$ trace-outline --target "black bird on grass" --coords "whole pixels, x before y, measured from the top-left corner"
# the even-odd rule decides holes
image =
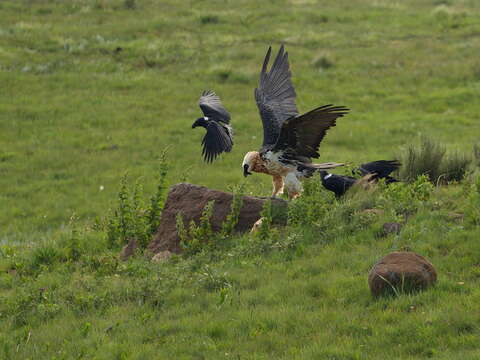
[[[365,176],[370,174],[374,175],[370,179],[384,179],[387,184],[394,182],[398,182],[398,180],[390,176],[390,174],[399,168],[402,164],[397,160],[380,160],[363,164],[357,169],[352,170],[353,174],[357,174],[361,176]]]
[[[229,113],[224,107],[219,97],[212,90],[203,92],[199,100],[199,105],[205,117],[198,118],[192,125],[192,129],[200,126],[206,128],[206,133],[202,141],[203,148],[202,153],[204,159],[207,163],[211,163],[217,156],[223,152],[230,152],[233,145],[233,128],[229,125],[231,117]]]
[[[344,195],[346,191],[361,179],[365,179],[369,183],[377,181],[380,179],[384,179],[387,184],[394,182],[398,182],[398,180],[390,176],[391,173],[399,168],[402,164],[397,160],[380,160],[362,164],[359,168],[352,171],[354,175],[355,173],[363,177],[359,179],[349,176],[331,174],[326,171],[320,171],[320,174],[323,186],[327,189],[335,193],[336,197],[340,197]]]

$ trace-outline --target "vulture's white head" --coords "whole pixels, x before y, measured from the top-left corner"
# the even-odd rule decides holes
[[[245,156],[243,160],[242,166],[243,168],[243,173],[245,177],[252,174],[251,172],[252,172],[255,166],[259,160],[260,159],[260,155],[258,151],[249,151]]]

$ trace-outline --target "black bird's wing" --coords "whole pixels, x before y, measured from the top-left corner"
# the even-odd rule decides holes
[[[283,150],[294,155],[317,159],[320,155],[318,150],[321,142],[329,128],[336,126],[336,119],[345,115],[350,110],[342,106],[325,105],[299,116],[290,118],[284,122],[281,128],[280,135],[272,151],[278,151]]]
[[[283,122],[289,118],[298,114],[295,102],[296,94],[291,79],[291,73],[289,68],[288,55],[284,50],[284,46],[282,45],[269,72],[267,69],[271,54],[271,46],[267,51],[261,71],[259,85],[255,90],[255,97],[263,125],[264,136],[263,141],[263,146],[270,145],[274,145],[280,133],[280,129]]]
[[[229,113],[224,107],[219,97],[213,91],[209,90],[203,92],[199,100],[199,105],[204,115],[210,119],[216,121],[220,121],[224,123],[229,124],[231,118]]]
[[[206,133],[202,141],[203,148],[202,153],[204,159],[207,163],[211,163],[217,156],[223,152],[230,152],[232,148],[233,144],[232,140],[231,135],[225,126],[215,121],[209,121],[206,127]]]
[[[375,161],[363,164],[361,164],[358,170],[362,176],[375,173],[378,178],[384,178],[388,177],[391,173],[399,168],[402,164],[397,160],[378,160],[380,161]]]

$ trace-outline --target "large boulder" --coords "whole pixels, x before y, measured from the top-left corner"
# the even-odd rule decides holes
[[[182,213],[184,222],[187,226],[192,219],[198,224],[205,206],[209,202],[214,200],[213,213],[211,219],[212,231],[219,231],[223,222],[230,213],[233,196],[232,194],[186,183],[181,183],[173,186],[170,190],[161,216],[160,223],[157,232],[148,247],[148,250],[155,254],[159,252],[168,250],[174,253],[181,253],[180,240],[176,227],[176,217],[178,213]],[[263,205],[269,198],[265,198],[248,196],[243,196],[243,203],[235,230],[238,232],[246,232],[250,230],[257,220],[259,220]],[[281,199],[272,199],[272,206],[273,222],[279,224],[286,224],[287,202]]]
[[[392,252],[376,263],[370,271],[368,280],[370,289],[373,295],[377,296],[399,292],[412,292],[424,289],[434,284],[437,279],[437,274],[435,269],[431,263],[422,256],[412,252]]]

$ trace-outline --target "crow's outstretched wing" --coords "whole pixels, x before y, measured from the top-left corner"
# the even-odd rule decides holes
[[[290,118],[284,122],[281,128],[280,136],[271,151],[278,151],[282,150],[297,156],[301,156],[311,158],[318,158],[320,155],[318,150],[321,142],[329,128],[336,126],[336,119],[343,116],[350,110],[342,106],[324,105],[302,115]]]
[[[377,160],[379,161],[368,162],[370,163],[361,164],[358,170],[362,176],[375,173],[378,178],[383,178],[388,177],[391,173],[399,168],[402,164],[397,160]]]
[[[204,159],[207,163],[211,163],[217,156],[223,152],[230,152],[232,148],[233,144],[232,140],[231,135],[225,127],[219,123],[214,121],[210,121],[206,128],[206,133],[202,141],[203,148],[202,153]]]
[[[284,46],[282,45],[270,70],[266,71],[271,55],[271,46],[268,50],[261,70],[259,85],[255,90],[255,97],[263,125],[264,136],[263,141],[263,146],[274,145],[280,133],[282,123],[287,119],[298,114],[295,102],[296,94],[291,79],[291,73],[289,68],[288,55],[284,50]]]
[[[224,107],[219,97],[213,91],[209,90],[203,92],[199,100],[199,105],[204,115],[210,119],[216,121],[220,121],[224,123],[229,124],[231,118],[229,113]]]

